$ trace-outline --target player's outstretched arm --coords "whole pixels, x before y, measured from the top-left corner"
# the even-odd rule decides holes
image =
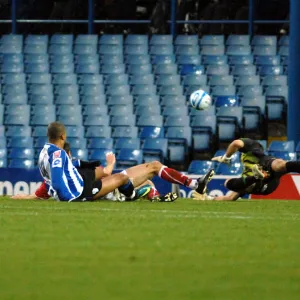
[[[23,194],[18,194],[10,197],[13,199],[20,200],[35,200],[40,199],[34,194],[25,195]]]
[[[232,155],[238,151],[242,148],[244,147],[244,143],[242,140],[238,139],[236,140],[234,140],[228,147],[225,154],[222,156],[213,157],[212,160],[217,162],[230,164],[231,159]]]
[[[116,161],[116,160],[115,156],[113,152],[110,152],[106,154],[106,159],[107,165],[103,169],[104,176],[108,176],[111,175],[115,165]]]

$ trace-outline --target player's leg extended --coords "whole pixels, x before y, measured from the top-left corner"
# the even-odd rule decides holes
[[[256,182],[257,182],[257,179],[253,176],[250,176],[246,177],[236,178],[230,179],[225,181],[225,187],[232,191],[237,192],[241,192],[245,191],[245,190]]]
[[[132,193],[134,188],[128,176],[124,174],[120,173],[116,174],[114,174],[103,178],[101,181],[102,181],[102,185],[101,190],[92,198],[95,200],[100,198],[113,191],[117,188],[119,188],[121,192],[127,196],[131,196]]]
[[[294,172],[296,173],[300,173],[300,161],[287,161],[280,159],[276,159],[272,161],[271,167],[274,172],[285,173],[290,173]]]

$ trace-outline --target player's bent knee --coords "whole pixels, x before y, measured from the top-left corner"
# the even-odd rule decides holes
[[[160,162],[158,161],[154,161],[150,163],[151,167],[153,170],[153,172],[158,173],[163,166],[164,165]]]
[[[117,180],[119,180],[122,185],[127,183],[129,179],[128,175],[121,173],[117,173],[119,174],[115,174],[117,178]]]
[[[276,172],[282,172],[286,171],[286,161],[281,159],[276,159],[272,162],[272,166],[271,166],[273,171]]]

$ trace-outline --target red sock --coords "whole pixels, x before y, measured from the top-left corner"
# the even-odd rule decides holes
[[[163,179],[169,182],[174,183],[180,184],[185,186],[189,187],[193,180],[188,178],[188,177],[173,169],[163,166],[160,171],[158,175]]]
[[[160,194],[156,188],[152,187],[150,192],[148,193],[147,198],[151,200],[152,199],[157,196],[160,196]]]

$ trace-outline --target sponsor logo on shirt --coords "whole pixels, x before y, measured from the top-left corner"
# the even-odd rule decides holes
[[[62,165],[62,159],[61,158],[57,158],[53,160],[52,165],[53,168],[58,167],[60,167],[61,169]]]
[[[53,155],[53,159],[55,159],[61,157],[61,150],[58,150],[54,152]]]

